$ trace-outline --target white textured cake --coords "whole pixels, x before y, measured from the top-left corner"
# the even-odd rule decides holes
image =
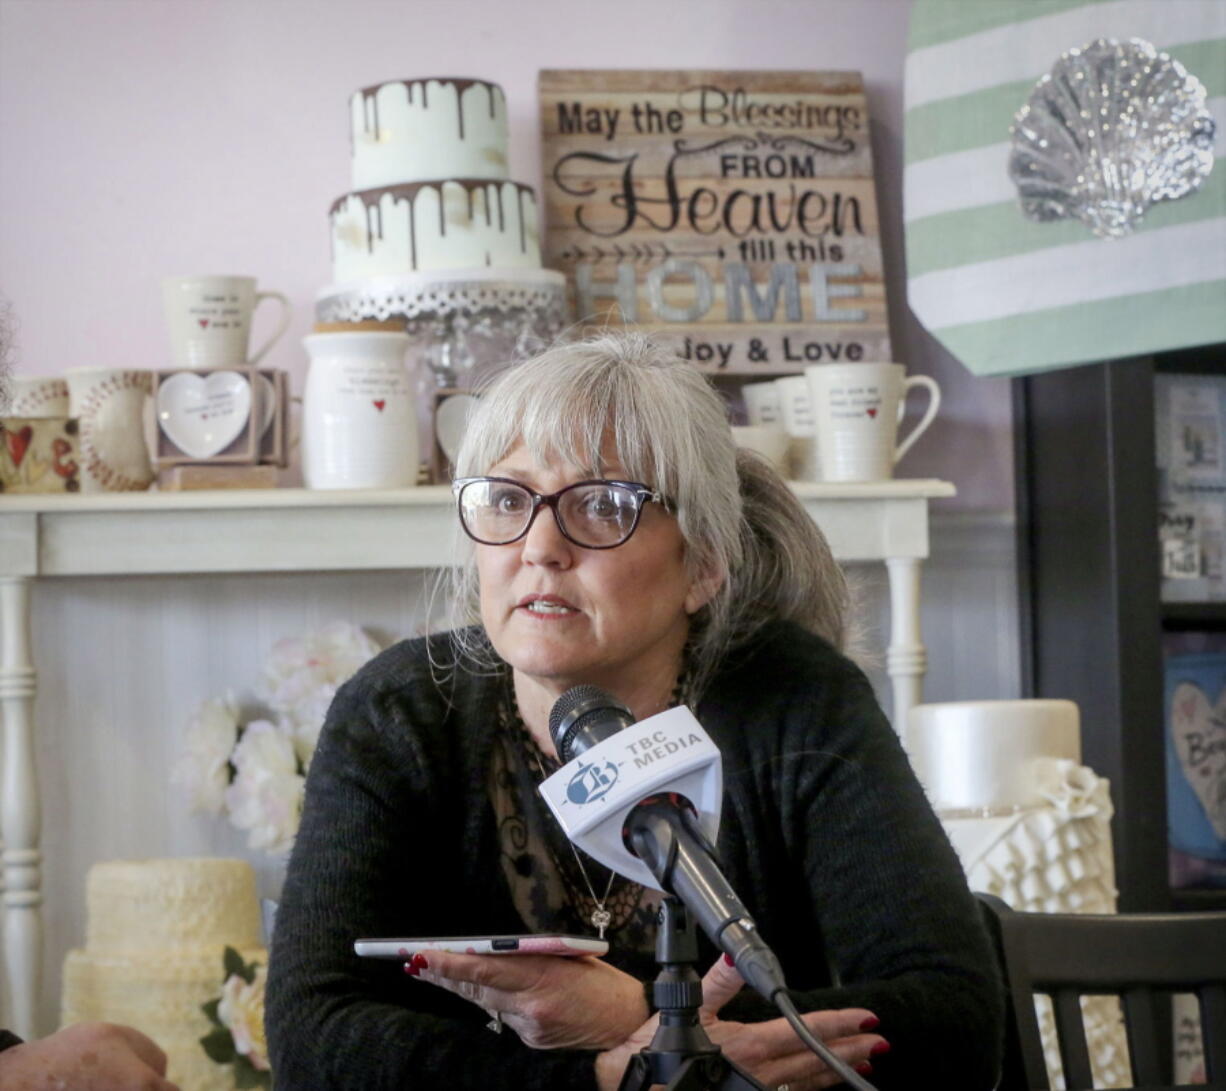
[[[233,1091],[233,1068],[215,1064],[205,1054],[198,1040],[215,1029],[200,1007],[221,994],[224,947],[235,947],[246,962],[268,963],[259,939],[260,923],[254,873],[248,862],[230,859],[186,858],[102,862],[89,869],[86,898],[88,916],[85,948],[69,951],[64,966],[61,1024],[99,1020],[135,1026],[159,1044],[168,1054],[168,1078],[184,1091]]]
[[[906,750],[961,861],[971,889],[996,895],[1015,909],[1033,912],[1113,913],[1117,904],[1110,821],[1113,812],[1108,782],[1081,764],[1079,713],[1075,703],[1058,700],[950,702],[916,706],[908,712]],[[1126,1046],[1117,1000],[1100,996],[1082,998],[1095,1087],[1131,1087]],[[1053,1087],[1065,1087],[1050,1004],[1045,997],[1036,1006]]]
[[[440,77],[386,82],[354,92],[350,102],[352,190],[335,201],[330,211],[334,284],[348,283],[369,277],[448,269],[496,267],[540,267],[537,199],[532,187],[509,179],[507,165],[507,116],[504,92],[498,85],[481,80]]]

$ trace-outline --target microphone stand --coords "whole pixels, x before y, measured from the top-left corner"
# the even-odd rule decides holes
[[[650,1045],[631,1057],[619,1086],[619,1091],[645,1091],[653,1085],[664,1084],[669,1091],[765,1091],[765,1087],[723,1056],[719,1046],[712,1042],[699,1022],[698,1010],[702,1002],[702,982],[694,967],[698,954],[694,921],[683,902],[668,894],[661,903],[656,944],[656,961],[661,967],[653,985],[653,999],[659,1011],[659,1027]]]

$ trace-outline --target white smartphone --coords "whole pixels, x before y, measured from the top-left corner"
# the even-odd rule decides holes
[[[568,956],[603,955],[609,950],[607,941],[591,937],[556,934],[451,937],[358,939],[354,944],[355,953],[362,957],[407,960],[415,954],[436,951],[459,953],[511,955],[516,954],[542,954]]]

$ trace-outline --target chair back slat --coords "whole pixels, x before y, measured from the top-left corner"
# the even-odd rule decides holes
[[[1094,1083],[1085,1030],[1079,990],[1075,987],[1053,990],[1052,999],[1061,1056],[1067,1087],[1072,1091],[1093,1089]]]
[[[1157,1086],[1169,1078],[1169,1066],[1163,1064],[1160,1057],[1157,1032],[1158,1020],[1153,993],[1150,989],[1138,987],[1126,990],[1121,995],[1124,1011],[1129,1053],[1134,1081],[1141,1086]]]
[[[1201,1025],[1206,1064],[1206,1074],[1209,1080],[1217,1085],[1226,1086],[1226,984],[1211,984],[1196,990],[1201,1010]]]
[[[1043,1089],[1050,1087],[1033,1000],[1035,994],[1051,995],[1067,1087],[1075,1091],[1094,1087],[1080,996],[1114,993],[1122,999],[1128,1033],[1130,1061],[1136,1086],[1162,1091],[1171,1087],[1170,997],[1174,993],[1195,993],[1199,999],[1209,1085],[1226,1088],[1226,912],[1110,915],[1015,912],[994,896],[979,894],[1003,966],[1015,1027],[1007,1034],[1002,1091],[1018,1088]]]

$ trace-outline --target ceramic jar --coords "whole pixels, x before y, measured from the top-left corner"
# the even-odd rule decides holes
[[[410,339],[404,333],[378,331],[312,333],[303,339],[310,361],[303,398],[302,451],[304,484],[313,489],[395,488],[416,485],[419,465],[417,419],[413,387],[404,360]]]

